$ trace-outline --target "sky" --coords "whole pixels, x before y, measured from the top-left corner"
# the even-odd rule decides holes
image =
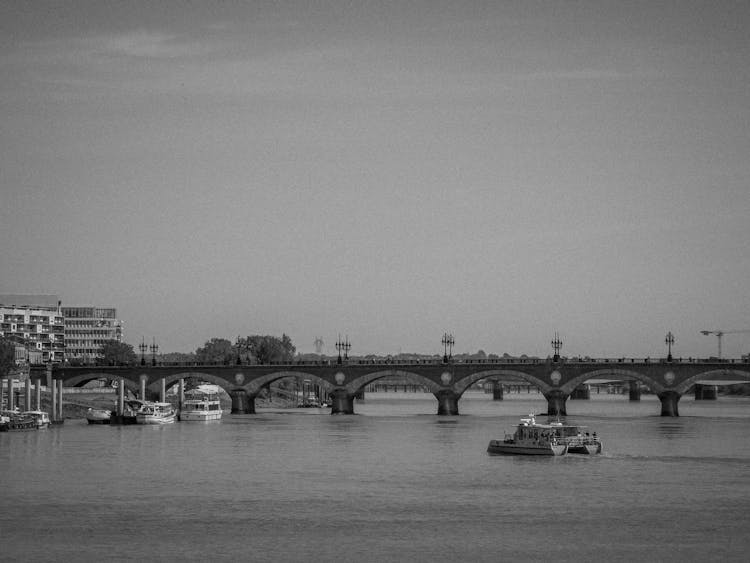
[[[128,343],[156,340],[162,352],[191,352],[213,337],[286,333],[303,353],[321,336],[330,355],[339,334],[352,342],[351,354],[442,353],[442,334],[454,335],[455,351],[549,356],[555,332],[560,334],[563,355],[664,357],[666,332],[675,334],[674,356],[715,355],[717,338],[700,330],[750,330],[750,3],[675,1],[417,1],[136,2],[104,1],[34,2],[1,0],[0,21],[0,293],[57,293],[66,306],[116,307]],[[750,353],[750,333],[723,336],[724,357]]]

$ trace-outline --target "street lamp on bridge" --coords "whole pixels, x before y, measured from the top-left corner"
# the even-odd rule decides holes
[[[675,343],[675,339],[671,331],[669,331],[666,336],[665,340],[665,344],[667,344],[668,348],[667,362],[671,362],[672,360],[671,348],[674,343]]]
[[[338,351],[337,363],[342,365],[342,361],[348,360],[348,353],[351,347],[351,344],[346,335],[345,340],[342,341],[339,333],[338,339],[335,346]],[[342,357],[342,350],[343,352],[343,360]]]
[[[152,365],[156,367],[156,352],[157,354],[159,348],[155,341],[155,338],[153,338],[153,343],[149,347],[152,354]]]
[[[142,342],[139,346],[139,347],[141,354],[141,365],[145,365],[146,363],[145,358],[145,354],[148,349],[148,345],[145,344],[145,337],[142,337]]]
[[[443,359],[444,363],[448,363],[449,360],[452,359],[452,348],[455,343],[453,335],[448,333],[444,333],[444,335],[441,341],[444,346],[444,357]]]
[[[559,352],[563,344],[564,343],[560,340],[558,332],[555,332],[555,336],[551,343],[554,351],[553,360],[555,362],[559,362],[560,358]]]

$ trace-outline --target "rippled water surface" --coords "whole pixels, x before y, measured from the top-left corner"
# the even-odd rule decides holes
[[[512,430],[518,419],[530,411],[545,412],[547,403],[537,394],[507,394],[504,401],[491,401],[491,395],[468,393],[460,401],[461,416],[437,417],[437,402],[430,394],[370,393],[352,416],[331,416],[320,410],[267,411],[245,416],[227,416],[219,423],[179,423],[167,426],[88,426],[85,421],[67,420],[63,426],[37,432],[0,434],[0,561],[81,561],[108,559],[303,561],[459,561],[542,560],[745,561],[750,547],[750,399],[720,397],[718,401],[680,401],[680,418],[662,418],[657,398],[645,396],[635,404],[620,396],[592,395],[591,401],[567,401],[568,421],[587,425],[604,439],[603,455],[544,458],[487,456],[487,442]]]

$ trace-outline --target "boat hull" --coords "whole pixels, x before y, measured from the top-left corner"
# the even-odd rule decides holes
[[[222,415],[222,411],[210,411],[206,412],[198,411],[184,411],[180,413],[180,422],[198,422],[217,421],[221,419]]]
[[[486,451],[492,455],[526,455],[549,456],[561,456],[567,454],[567,445],[562,444],[554,445],[542,445],[536,446],[511,443],[498,440],[491,440]]]
[[[137,424],[151,425],[155,425],[170,424],[175,422],[175,414],[165,415],[159,415],[143,414],[139,413],[135,415]]]
[[[601,453],[602,448],[601,443],[591,443],[575,445],[569,445],[568,449],[568,453],[576,454],[591,455],[597,454]]]
[[[20,419],[13,419],[0,423],[0,432],[31,431],[38,429],[36,421],[30,418],[24,418]]]

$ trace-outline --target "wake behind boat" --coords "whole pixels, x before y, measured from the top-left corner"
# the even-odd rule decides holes
[[[504,440],[491,440],[486,451],[492,455],[535,455],[558,456],[564,455],[568,450],[568,443],[558,437],[554,425],[537,423],[533,413],[526,418],[521,419],[513,435],[506,434]]]

